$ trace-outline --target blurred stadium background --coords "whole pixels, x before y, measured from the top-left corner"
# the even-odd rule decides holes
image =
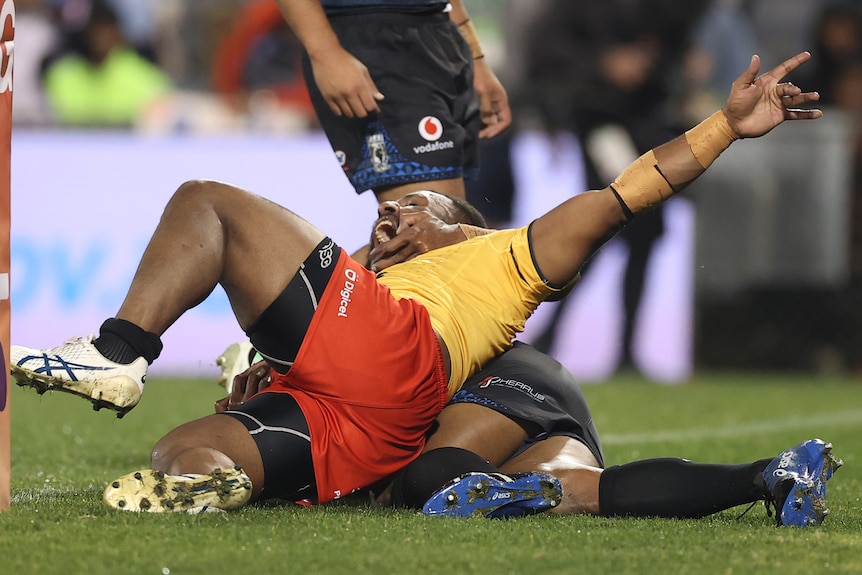
[[[67,101],[69,86],[47,80],[65,42],[85,42],[91,0],[16,0],[15,98],[12,149],[12,342],[49,348],[69,336],[94,329],[116,311],[139,256],[170,194],[187,178],[224,179],[276,200],[305,216],[350,250],[364,243],[375,203],[370,194],[356,196],[343,176],[308,107],[297,65],[298,45],[271,10],[273,2],[252,0],[112,0],[118,44],[127,45],[161,73],[140,90],[150,96],[96,94],[89,102]],[[750,370],[862,376],[862,260],[859,169],[862,98],[862,27],[846,14],[852,48],[818,123],[780,127],[780,134],[740,145],[723,155],[706,176],[669,204],[667,228],[651,265],[635,339],[635,367],[655,382],[683,383],[697,370]],[[535,110],[521,96],[525,69],[523,39],[546,0],[465,0],[479,31],[486,54],[509,91],[517,121],[510,134],[507,160],[512,169],[511,197],[478,187],[470,189],[475,204],[493,211],[499,223],[523,223],[585,187],[577,138],[567,133],[551,133],[532,120]],[[621,326],[620,280],[625,250],[612,242],[600,253],[568,309],[550,350],[584,382],[604,381],[618,370]],[[706,8],[743,18],[738,46],[753,40],[766,68],[806,48],[819,58],[817,38],[820,14],[833,3],[820,0],[711,0]],[[226,345],[242,337],[220,292],[167,332],[165,353],[153,373],[208,376],[217,373],[214,360]],[[691,123],[720,106],[710,80],[682,70],[677,77],[680,108]],[[706,18],[692,33],[690,61],[717,71],[721,55],[708,51]],[[548,319],[545,311],[532,320],[524,337],[529,341]],[[484,148],[484,174],[495,173],[499,156]],[[842,2],[852,10],[862,10],[862,1]],[[98,116],[114,104],[122,113]]]

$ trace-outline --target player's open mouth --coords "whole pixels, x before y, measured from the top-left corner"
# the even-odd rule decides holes
[[[395,237],[397,230],[397,223],[390,218],[384,217],[379,220],[375,225],[373,232],[374,240],[377,245],[384,243]]]

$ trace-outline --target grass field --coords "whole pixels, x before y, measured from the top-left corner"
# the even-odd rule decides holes
[[[810,437],[820,437],[832,443],[845,464],[828,484],[830,515],[821,527],[807,530],[776,528],[759,505],[740,518],[742,507],[696,521],[537,516],[511,521],[430,519],[412,512],[377,509],[360,500],[308,509],[289,505],[255,506],[236,512],[198,516],[125,514],[107,509],[100,500],[103,487],[116,476],[148,464],[149,449],[158,438],[182,421],[208,414],[220,390],[213,382],[151,380],[142,404],[120,421],[106,411],[95,413],[81,399],[58,393],[39,396],[32,390],[12,389],[12,509],[0,514],[0,574],[59,573],[66,574],[313,573],[489,573],[593,573],[862,573],[862,382],[762,375],[700,376],[684,387],[663,387],[630,378],[584,388],[603,438],[608,465],[656,456],[677,456],[708,462],[742,462],[769,456]]]

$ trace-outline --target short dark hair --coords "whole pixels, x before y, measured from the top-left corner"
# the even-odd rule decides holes
[[[456,207],[460,213],[459,221],[450,223],[460,223],[467,224],[482,228],[487,228],[488,226],[487,222],[482,214],[474,206],[464,199],[457,197],[447,195]]]

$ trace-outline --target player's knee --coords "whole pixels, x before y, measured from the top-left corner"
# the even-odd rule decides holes
[[[176,442],[174,434],[168,434],[157,442],[153,448],[151,454],[151,467],[156,470],[167,471],[171,466],[181,452],[190,447],[183,442]]]
[[[151,468],[167,472],[175,467],[176,462],[189,452],[198,449],[208,447],[207,441],[199,435],[196,426],[184,425],[173,430],[157,441],[151,452]]]
[[[156,445],[151,454],[151,468],[170,474],[197,473],[209,473],[217,469],[226,469],[234,466],[235,462],[220,450],[202,445],[191,445],[185,442],[177,442],[163,437]]]
[[[181,208],[184,214],[195,213],[206,210],[216,209],[220,203],[229,203],[235,200],[237,195],[241,193],[240,189],[222,182],[211,180],[188,180],[179,186],[173,195],[165,211],[175,208]]]

